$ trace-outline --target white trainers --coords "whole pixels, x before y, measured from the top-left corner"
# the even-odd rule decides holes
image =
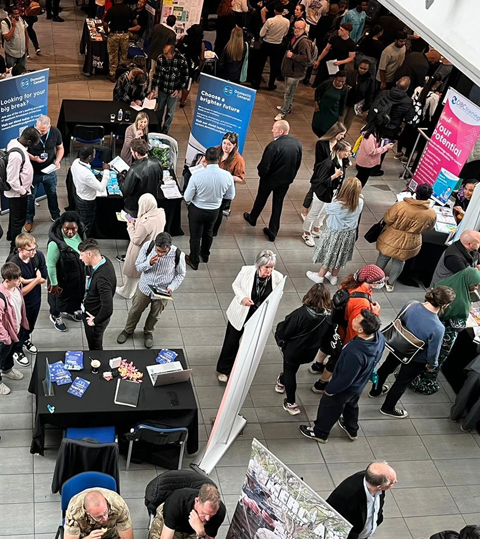
[[[20,380],[24,378],[24,375],[19,371],[14,368],[12,368],[8,373],[4,372],[2,372],[2,377],[4,377],[13,380]]]
[[[11,391],[9,387],[7,386],[2,382],[0,382],[0,395],[8,395]]]
[[[278,377],[275,384],[275,391],[280,394],[286,393],[285,392],[285,387],[282,383],[281,385],[280,381]]]
[[[311,230],[311,235],[314,237],[320,237],[321,235],[321,231],[319,230],[317,231],[314,229]]]
[[[394,285],[391,284],[387,281],[386,280],[385,287],[388,293],[389,292],[393,292],[394,290]]]
[[[315,247],[315,241],[313,237],[309,234],[307,233],[303,233],[302,236],[302,238],[307,246],[311,247]]]
[[[314,282],[318,284],[322,284],[324,281],[324,277],[319,277],[318,273],[310,271],[307,271],[306,274],[307,277]]]
[[[276,121],[282,120],[286,117],[285,116],[284,114],[280,112],[280,113],[277,114],[274,119]]]
[[[284,410],[288,412],[290,415],[294,416],[300,414],[301,412],[296,403],[291,404],[287,402],[287,399],[285,399],[283,405]]]
[[[227,383],[228,381],[228,376],[224,374],[219,373],[217,376],[218,381],[222,383]]]
[[[327,274],[325,276],[330,282],[332,285],[336,285],[338,281],[338,280],[337,276],[332,276],[330,272],[327,272]]]

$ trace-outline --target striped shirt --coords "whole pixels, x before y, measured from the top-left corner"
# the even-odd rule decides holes
[[[181,252],[178,268],[175,264],[175,254],[177,247],[172,245],[169,252],[158,260],[156,264],[150,265],[150,260],[157,255],[155,248],[147,255],[148,248],[151,242],[149,241],[143,244],[135,264],[137,271],[141,272],[139,287],[140,291],[146,296],[153,297],[152,291],[150,290],[149,285],[156,287],[156,288],[176,290],[183,281],[186,275],[185,253]]]

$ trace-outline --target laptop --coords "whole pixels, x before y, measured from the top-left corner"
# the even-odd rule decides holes
[[[157,387],[170,384],[185,382],[189,380],[193,369],[184,369],[179,361],[175,362],[163,364],[159,364],[147,366],[147,371],[153,386]]]

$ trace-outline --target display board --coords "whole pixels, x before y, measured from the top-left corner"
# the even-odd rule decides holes
[[[175,15],[177,22],[174,28],[178,38],[179,37],[184,34],[190,26],[200,23],[203,5],[203,0],[163,0],[161,10],[161,22],[166,22],[166,18],[170,15]]]
[[[191,164],[197,153],[204,153],[207,148],[220,145],[224,134],[228,132],[234,132],[238,135],[239,145],[239,152],[243,154],[243,149],[247,135],[256,95],[255,90],[202,73],[200,78],[196,104],[186,155],[186,163]]]
[[[259,442],[255,438],[252,443],[252,452],[241,494],[226,537],[230,539],[346,539],[353,526],[330,506],[300,478]]]

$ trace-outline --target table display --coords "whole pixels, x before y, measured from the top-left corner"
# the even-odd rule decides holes
[[[125,103],[113,101],[87,100],[71,100],[63,99],[60,110],[58,119],[57,126],[61,133],[64,143],[65,155],[69,153],[70,137],[73,132],[75,125],[96,125],[103,126],[105,135],[116,134],[120,124],[133,123],[136,116],[137,112]],[[149,131],[154,132],[159,131],[158,121],[155,112],[151,110],[143,110],[149,117]],[[120,109],[130,113],[130,121],[128,122],[118,120],[118,112]],[[114,115],[114,121],[111,121],[111,115]]]
[[[139,370],[146,374],[146,366],[155,364],[156,350],[106,350],[85,352],[85,369],[72,373],[72,379],[78,377],[90,383],[81,398],[68,393],[69,384],[58,385],[53,383],[55,396],[45,396],[42,384],[46,374],[46,357],[50,364],[65,360],[65,352],[57,351],[38,353],[28,390],[35,395],[36,410],[34,430],[30,452],[44,455],[45,435],[45,426],[50,425],[65,429],[69,427],[82,427],[115,426],[118,435],[122,435],[142,421],[156,421],[167,427],[187,427],[189,432],[187,451],[191,454],[198,450],[198,411],[191,381],[157,387],[153,386],[148,376],[144,375],[137,408],[115,404],[114,400],[117,383],[116,379],[106,381],[103,377],[103,371],[110,371],[109,360],[119,355],[134,363]],[[101,365],[97,374],[92,374],[90,367],[90,356],[100,361]],[[176,349],[177,359],[186,368],[185,356],[181,349]]]
[[[107,44],[107,37],[104,30],[102,21],[99,19],[87,18],[84,24],[80,46],[80,54],[85,56],[83,69],[83,73],[88,76],[92,75],[98,70],[104,73],[108,73],[109,67],[109,60]]]

